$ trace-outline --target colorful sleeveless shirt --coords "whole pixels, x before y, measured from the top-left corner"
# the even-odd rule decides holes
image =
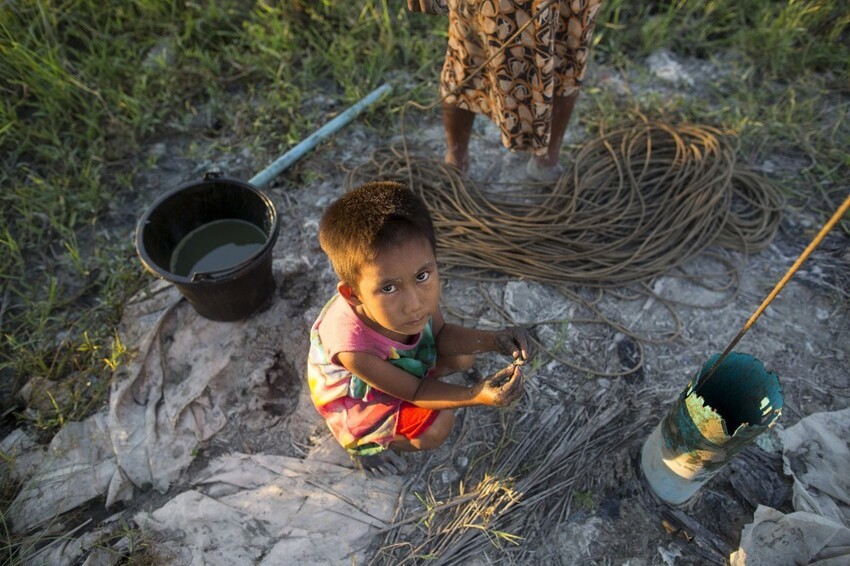
[[[372,387],[339,363],[336,357],[340,352],[362,352],[375,355],[419,378],[429,377],[433,373],[436,360],[436,347],[430,318],[423,330],[409,345],[387,338],[365,324],[346,301],[337,294],[325,305],[311,329],[307,373],[311,397],[314,405],[340,444],[350,452],[362,455],[371,455],[383,451],[394,438],[401,400]]]

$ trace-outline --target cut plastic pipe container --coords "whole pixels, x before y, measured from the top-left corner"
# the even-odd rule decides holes
[[[684,504],[737,453],[761,434],[773,426],[781,413],[784,403],[782,391],[776,373],[766,370],[762,362],[748,354],[732,352],[721,362],[703,385],[698,385],[720,355],[715,355],[705,363],[645,441],[641,457],[641,469],[652,491],[662,500],[673,505]]]

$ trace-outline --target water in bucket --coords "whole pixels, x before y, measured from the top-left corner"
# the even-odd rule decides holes
[[[278,236],[280,225],[274,204],[266,195],[248,183],[218,176],[206,176],[203,181],[188,182],[159,197],[143,214],[136,228],[136,249],[145,268],[158,277],[173,283],[199,314],[207,319],[226,322],[244,319],[271,303],[275,287],[272,271],[272,251]]]
[[[210,273],[230,268],[253,256],[265,243],[267,236],[264,231],[250,222],[238,219],[222,219],[204,224],[188,233],[174,249],[170,263],[170,270],[173,274],[191,278],[194,273]]]

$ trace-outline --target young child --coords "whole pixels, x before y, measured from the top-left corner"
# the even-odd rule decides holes
[[[400,182],[372,182],[347,193],[331,205],[320,220],[319,241],[338,276],[337,294],[325,305],[311,329],[311,345],[308,358],[308,379],[313,403],[341,445],[363,469],[380,469],[392,452],[434,449],[442,444],[453,429],[455,408],[474,405],[506,406],[521,395],[524,380],[519,366],[531,359],[530,339],[522,327],[489,332],[446,323],[440,309],[441,284],[436,259],[436,241],[430,214],[424,202]],[[438,377],[471,367],[475,353],[495,352],[514,357],[514,363],[470,387],[440,381]]]

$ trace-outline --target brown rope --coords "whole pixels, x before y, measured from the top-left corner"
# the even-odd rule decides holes
[[[652,292],[649,283],[658,277],[682,271],[687,262],[713,245],[750,254],[766,247],[776,233],[784,200],[779,190],[763,178],[736,163],[733,137],[709,126],[666,124],[647,121],[605,133],[584,145],[575,158],[572,169],[552,187],[539,184],[518,186],[514,190],[486,191],[478,183],[437,159],[410,153],[406,146],[379,149],[369,162],[350,171],[347,181],[349,188],[369,180],[383,179],[407,182],[429,204],[438,234],[440,263],[454,276],[491,282],[498,274],[550,284],[591,313],[591,318],[566,321],[572,324],[603,324],[641,343],[669,342],[679,336],[681,325],[674,303]],[[577,291],[576,286],[618,292],[631,285],[639,295],[651,296],[670,311],[674,328],[659,338],[642,336],[608,316]],[[643,354],[636,366],[620,371],[603,371],[570,361],[544,348],[550,356],[574,369],[601,376],[627,375],[642,366]],[[720,258],[726,265],[721,289],[736,285],[737,277],[728,261]],[[514,323],[501,308],[499,314]]]
[[[475,182],[441,162],[390,149],[378,150],[371,163],[356,168],[348,177],[349,186],[362,180],[379,178],[412,181],[412,189],[423,197],[433,214],[439,235],[441,263],[448,266],[500,272],[515,277],[559,285],[564,283],[607,288],[647,281],[683,264],[713,244],[749,253],[762,249],[773,239],[784,199],[779,191],[758,175],[737,166],[729,138],[713,128],[689,125],[675,127],[648,122],[609,133],[587,143],[577,156],[571,174],[563,176],[555,187],[519,187],[515,193],[487,193]]]

